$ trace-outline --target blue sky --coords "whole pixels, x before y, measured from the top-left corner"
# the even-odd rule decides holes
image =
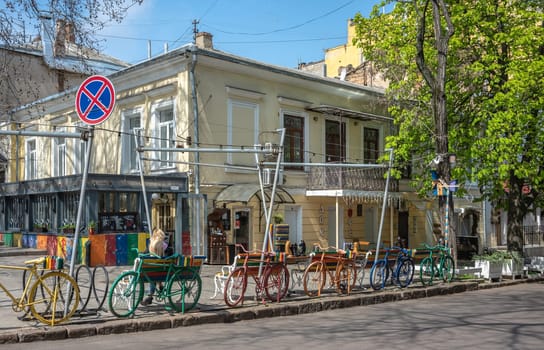
[[[366,17],[377,0],[274,0],[270,1],[256,0],[201,0],[197,1],[179,0],[144,0],[141,6],[133,6],[122,23],[113,23],[100,32],[99,39],[103,39],[102,48],[104,53],[133,64],[148,58],[148,41],[151,40],[153,57],[164,52],[165,42],[171,50],[193,41],[193,20],[199,20],[198,30],[213,34],[214,48],[227,52],[267,63],[288,67],[296,67],[298,63],[318,61],[324,58],[324,49],[334,47],[345,43],[347,39],[347,23],[358,11]]]

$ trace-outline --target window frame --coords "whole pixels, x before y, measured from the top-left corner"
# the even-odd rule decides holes
[[[281,127],[286,129],[285,137],[284,142],[284,150],[288,149],[286,146],[290,139],[289,129],[286,125],[286,118],[296,118],[302,120],[302,131],[300,132],[302,140],[301,155],[300,159],[293,161],[296,162],[307,163],[309,158],[308,155],[308,144],[307,140],[309,139],[309,129],[308,114],[289,110],[281,110]],[[299,171],[301,170],[306,171],[308,167],[298,166],[285,166],[284,168],[287,170]],[[287,152],[284,152],[284,161],[286,161],[286,156]]]

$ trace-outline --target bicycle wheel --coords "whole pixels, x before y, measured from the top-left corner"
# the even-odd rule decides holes
[[[371,287],[375,290],[380,290],[384,288],[387,280],[389,276],[389,269],[385,260],[379,260],[374,263],[371,269],[370,274],[370,283]]]
[[[238,267],[230,273],[225,283],[224,296],[225,303],[230,307],[234,307],[243,301],[243,300],[247,286],[247,278],[246,271],[244,267]]]
[[[195,272],[188,276],[188,271],[180,270],[175,273],[170,279],[167,286],[167,297],[170,305],[176,312],[186,312],[194,308],[197,304],[201,295],[202,283],[200,276]]]
[[[94,267],[92,275],[93,294],[97,304],[95,309],[99,310],[102,309],[108,295],[109,287],[109,273],[103,265],[99,265]]]
[[[38,320],[43,323],[49,325],[54,325],[66,321],[74,314],[77,309],[79,301],[79,289],[75,280],[67,274],[59,271],[51,271],[43,275],[40,279],[36,281],[32,287],[29,298],[31,314]],[[44,296],[37,295],[38,288],[43,291]]]
[[[316,261],[309,264],[304,273],[303,280],[303,285],[305,293],[308,297],[320,296],[321,292],[324,287],[326,280],[326,272],[324,268],[324,264],[320,261]]]
[[[144,283],[140,280],[137,272],[133,271],[125,271],[114,281],[108,296],[108,306],[111,313],[119,317],[127,317],[133,314],[143,297],[144,291]]]
[[[80,290],[80,304],[79,313],[85,310],[89,302],[93,286],[92,279],[92,275],[91,271],[89,267],[85,265],[81,265],[77,268],[75,276],[75,280]]]
[[[434,269],[433,267],[434,263],[430,257],[425,257],[422,261],[420,265],[420,277],[421,283],[425,286],[429,286],[433,284],[434,273]]]
[[[411,284],[413,279],[414,271],[414,263],[412,259],[407,257],[405,257],[400,260],[395,272],[396,278],[397,283],[400,288],[404,288]]]
[[[289,272],[287,268],[284,264],[277,264],[267,267],[264,276],[264,287],[265,293],[268,299],[272,302],[276,301],[279,302],[287,293],[289,286]]]
[[[335,271],[335,287],[337,292],[341,294],[350,294],[352,287],[354,284],[353,277],[354,277],[353,273],[353,269],[349,263],[339,262]]]
[[[449,256],[445,256],[441,262],[441,267],[440,265],[441,273],[444,282],[451,282],[454,276],[455,272],[454,266],[454,262],[452,257],[448,255]]]

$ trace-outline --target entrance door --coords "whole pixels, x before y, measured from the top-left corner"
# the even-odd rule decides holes
[[[235,244],[242,244],[246,250],[249,250],[250,238],[249,239],[250,227],[250,209],[246,208],[242,209],[235,209],[234,212],[233,238]]]
[[[302,219],[301,221],[302,216],[301,214],[302,210],[302,206],[285,206],[284,219],[285,223],[289,225],[289,238],[290,242],[295,243],[299,243],[303,239],[302,230]]]
[[[405,212],[399,212],[398,215],[398,234],[404,247],[406,247],[407,248],[409,244],[408,239],[408,224],[409,216],[407,211],[403,211]]]

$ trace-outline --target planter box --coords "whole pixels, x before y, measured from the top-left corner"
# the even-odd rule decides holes
[[[481,268],[480,277],[486,279],[491,282],[491,280],[498,279],[500,282],[502,279],[502,262],[497,262],[485,260],[475,260],[475,268]]]
[[[502,274],[503,276],[507,276],[513,279],[517,276],[523,276],[524,274],[524,267],[523,262],[519,262],[515,261],[512,259],[506,259],[503,261],[502,268]]]

